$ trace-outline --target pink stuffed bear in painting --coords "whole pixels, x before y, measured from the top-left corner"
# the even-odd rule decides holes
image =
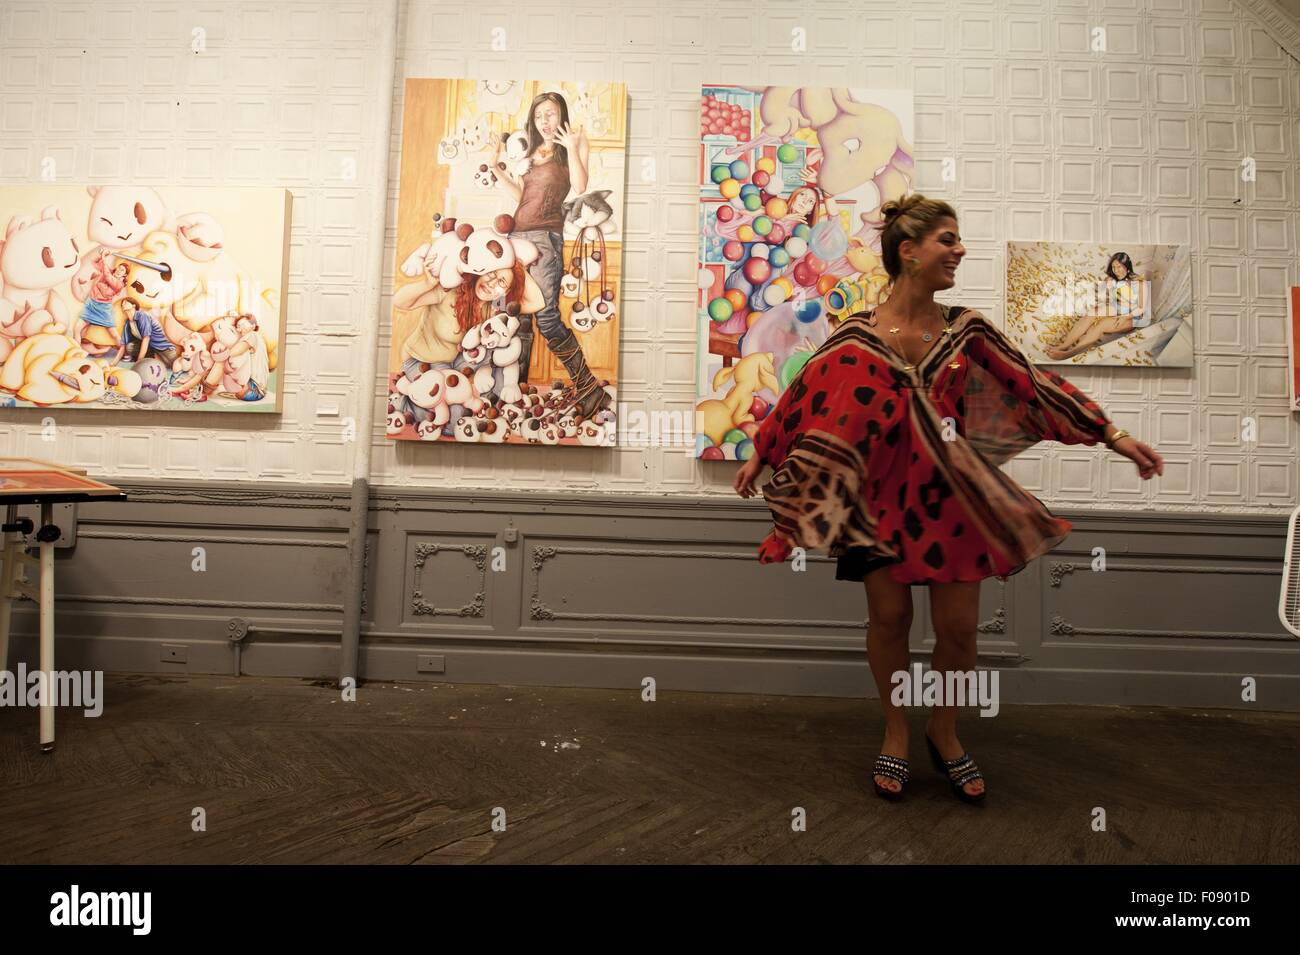
[[[40,220],[33,222],[29,216],[15,216],[9,221],[0,251],[0,362],[6,359],[19,341],[44,331],[51,325],[56,332],[66,332],[70,319],[68,309],[54,288],[74,275],[80,263],[78,246],[70,231],[62,221],[58,209],[51,206],[43,210]]]

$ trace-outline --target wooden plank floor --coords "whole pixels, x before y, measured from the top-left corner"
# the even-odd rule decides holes
[[[987,774],[990,796],[982,808],[957,803],[925,760],[921,713],[913,718],[913,780],[906,800],[892,805],[872,795],[868,770],[879,740],[879,711],[875,702],[664,692],[651,704],[629,691],[420,684],[362,686],[356,703],[341,702],[338,691],[303,681],[109,674],[100,719],[60,710],[57,753],[39,753],[35,709],[0,709],[0,861],[11,863],[463,863],[701,862],[706,863],[1293,863],[1300,861],[1300,715],[1159,709],[1004,706],[996,719],[965,719],[962,738]],[[1091,831],[1092,809],[1107,810],[1108,832]],[[791,831],[792,808],[807,810],[807,832]],[[191,831],[192,808],[206,809],[207,832]],[[506,832],[492,831],[493,807],[506,810]]]

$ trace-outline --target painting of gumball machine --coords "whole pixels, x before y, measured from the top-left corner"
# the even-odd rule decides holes
[[[788,88],[705,86],[701,101],[701,186],[699,300],[701,347],[699,351],[696,454],[702,460],[745,460],[753,454],[753,437],[765,416],[812,355],[845,317],[880,303],[888,281],[879,254],[879,205],[908,191],[911,180],[911,94]],[[877,166],[854,166],[849,158],[869,135],[875,137]],[[874,104],[877,98],[889,102],[890,109]]]

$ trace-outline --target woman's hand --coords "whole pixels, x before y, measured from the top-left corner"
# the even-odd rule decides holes
[[[1150,479],[1153,475],[1163,475],[1163,459],[1154,449],[1130,436],[1125,436],[1111,446],[1113,450],[1135,462],[1140,476],[1143,480]]]
[[[763,462],[755,455],[745,462],[737,472],[733,487],[742,498],[752,497],[756,492],[754,483],[763,467]]]
[[[782,563],[789,557],[793,550],[791,542],[778,530],[774,529],[760,544],[758,550],[759,559],[761,564]]]
[[[554,141],[570,152],[576,151],[579,143],[585,139],[585,135],[582,131],[582,127],[576,128],[569,124],[564,124],[555,134]]]

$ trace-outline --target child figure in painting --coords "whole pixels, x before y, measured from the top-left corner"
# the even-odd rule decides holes
[[[120,350],[124,344],[117,331],[111,306],[125,296],[129,266],[124,262],[109,270],[105,253],[101,250],[95,260],[94,272],[79,325],[73,340],[80,340],[84,349],[92,356],[104,355],[115,349]]]
[[[908,777],[908,716],[892,698],[896,675],[908,672],[913,583],[928,585],[935,636],[932,671],[957,676],[975,672],[980,583],[989,576],[1005,579],[1061,542],[1072,528],[999,469],[1007,460],[1041,440],[1106,446],[1134,461],[1143,480],[1163,473],[1161,456],[1111,423],[1100,406],[1059,375],[1032,365],[1006,336],[975,309],[937,304],[934,292],[952,288],[964,252],[953,207],[915,194],[883,205],[882,258],[892,284],[885,304],[845,319],[782,393],[754,438],[754,455],[737,471],[735,489],[746,498],[765,463],[775,470],[763,491],[776,527],[760,547],[761,562],[784,561],[794,547],[825,548],[837,559],[837,578],[864,584],[869,606],[867,653],[886,722],[882,750],[872,772],[875,789],[884,798],[897,799]],[[946,699],[934,709],[925,733],[930,756],[959,799],[971,802],[984,798],[984,777],[956,735],[956,700]]]
[[[237,315],[232,313],[212,323],[214,340],[210,353],[215,366],[221,368],[217,396],[255,402],[265,396],[265,389],[269,373],[264,339],[258,334],[255,316],[245,313]],[[211,382],[216,376],[215,369],[206,379]]]
[[[1127,333],[1151,325],[1152,317],[1146,293],[1147,283],[1134,276],[1132,262],[1126,252],[1116,252],[1111,256],[1105,269],[1106,279],[1098,283],[1094,314],[1081,317],[1059,343],[1044,349],[1046,354],[1054,360],[1064,360],[1091,348],[1104,336]]]
[[[125,318],[123,333],[124,345],[120,354],[124,354],[129,361],[137,363],[145,359],[150,352],[168,367],[172,367],[180,356],[175,344],[168,339],[156,317],[151,312],[141,309],[135,298],[123,298],[120,307]]]
[[[202,335],[193,331],[182,344],[182,353],[174,362],[172,368],[179,376],[171,385],[171,395],[195,402],[207,402],[209,388],[207,381],[215,370],[219,371],[221,366],[216,363]]]

